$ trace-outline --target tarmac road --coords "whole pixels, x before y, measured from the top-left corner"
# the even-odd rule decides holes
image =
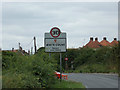
[[[64,73],[68,75],[68,80],[70,80],[78,82],[82,82],[84,86],[85,84],[86,88],[118,88],[118,75],[116,74],[101,74],[93,73],[95,74],[91,73],[89,74],[87,73]]]

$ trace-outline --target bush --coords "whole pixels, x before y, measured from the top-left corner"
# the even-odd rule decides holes
[[[3,80],[2,78],[3,82],[3,88],[40,88],[49,87],[53,84],[54,84],[56,80],[55,81],[54,74],[54,65],[52,63],[48,63],[46,62],[48,59],[46,55],[47,54],[42,54],[38,56],[37,54],[32,56],[27,56],[17,55],[17,53],[8,54],[12,52],[4,52],[3,55]],[[44,56],[46,57],[43,57]]]

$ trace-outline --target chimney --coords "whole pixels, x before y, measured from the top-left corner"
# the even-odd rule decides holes
[[[98,38],[96,36],[95,41],[98,41]]]
[[[103,40],[106,40],[106,37],[104,37]]]
[[[14,51],[14,48],[12,48],[12,51]]]
[[[114,38],[114,40],[117,40],[117,38]]]
[[[90,41],[93,41],[93,37],[90,37]]]

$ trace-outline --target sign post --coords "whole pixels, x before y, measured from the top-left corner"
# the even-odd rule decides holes
[[[62,54],[60,52],[60,82],[62,78]]]
[[[66,56],[65,60],[66,64],[66,68],[65,66],[66,70],[68,70],[68,65],[67,64],[68,58]]]
[[[45,39],[44,44],[45,48],[45,52],[50,52],[48,53],[55,52],[59,52],[60,54],[60,82],[62,78],[62,52],[66,52],[66,33],[62,33],[59,28],[55,27],[53,27],[50,32],[51,33],[45,33]]]

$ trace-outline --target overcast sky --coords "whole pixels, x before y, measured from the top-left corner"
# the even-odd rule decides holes
[[[44,33],[46,32],[50,32],[51,27],[59,27],[62,32],[66,32],[67,34],[67,47],[70,48],[76,48],[81,47],[86,44],[89,40],[90,37],[98,37],[99,42],[100,41],[102,40],[104,36],[106,36],[108,41],[112,41],[114,37],[118,37],[118,3],[116,2],[102,2],[104,3],[98,2],[84,2],[86,3],[80,2],[74,2],[76,3],[70,2],[60,2],[56,3],[50,2],[41,2],[33,3],[31,2],[13,3],[14,2],[8,3],[7,2],[2,4],[3,5],[2,12],[2,49],[6,50],[10,50],[13,46],[16,49],[18,49],[18,42],[20,42],[22,47],[26,50],[30,49],[33,45],[33,43],[30,43],[32,40],[34,36],[36,36],[37,42],[37,48],[44,46]]]

